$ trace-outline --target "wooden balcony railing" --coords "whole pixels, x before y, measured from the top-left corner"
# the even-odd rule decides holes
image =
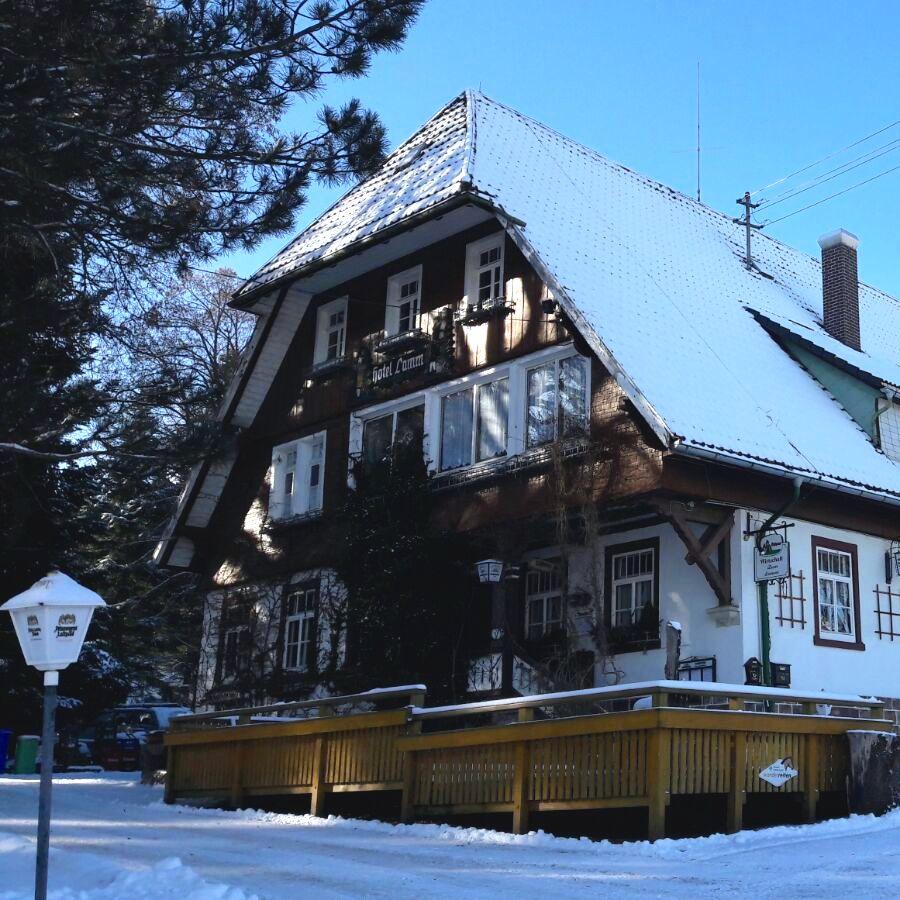
[[[169,753],[166,799],[201,797],[237,805],[252,796],[310,793],[312,812],[322,814],[327,794],[345,791],[400,792],[403,820],[501,812],[511,813],[513,831],[527,831],[531,814],[570,810],[646,807],[649,838],[663,837],[671,798],[720,794],[727,802],[727,829],[740,830],[745,801],[754,794],[795,794],[807,820],[814,820],[822,792],[843,792],[850,765],[847,731],[887,729],[881,702],[875,698],[692,682],[659,681],[623,686],[428,708],[420,685],[342,697],[182,717],[167,738]],[[778,760],[787,760],[797,775],[778,787],[762,779],[759,774]],[[409,703],[401,709],[340,713],[371,701]],[[822,703],[831,705],[840,714],[816,715]],[[283,717],[314,711],[319,715],[305,719]],[[452,730],[433,730],[448,721]]]

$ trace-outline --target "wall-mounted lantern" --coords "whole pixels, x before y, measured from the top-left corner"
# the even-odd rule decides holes
[[[487,559],[476,562],[476,569],[480,583],[499,583],[503,573],[503,561],[495,559]]]

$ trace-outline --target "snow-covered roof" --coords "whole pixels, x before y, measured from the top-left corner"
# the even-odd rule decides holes
[[[476,196],[509,217],[511,231],[561,293],[560,300],[595,349],[602,346],[630,394],[644,400],[642,409],[682,451],[713,452],[737,460],[753,460],[831,482],[900,496],[900,468],[879,452],[846,411],[797,363],[782,350],[756,318],[755,312],[798,331],[853,367],[895,384],[900,372],[900,301],[860,284],[861,354],[828,337],[821,324],[821,268],[818,260],[759,233],[753,236],[754,258],[761,272],[744,266],[744,231],[725,214],[626,168],[473,90],[454,99],[389,157],[378,174],[350,191],[249,281],[244,294],[322,262],[457,195]]]

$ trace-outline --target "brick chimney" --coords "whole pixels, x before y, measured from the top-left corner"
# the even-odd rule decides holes
[[[823,316],[825,330],[832,336],[846,345],[857,350],[861,350],[860,337],[857,258],[858,237],[840,228],[819,238],[818,242],[822,250]]]

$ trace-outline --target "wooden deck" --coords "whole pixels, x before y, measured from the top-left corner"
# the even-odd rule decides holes
[[[675,797],[718,795],[727,802],[727,830],[741,830],[745,802],[755,794],[795,794],[807,822],[815,819],[821,793],[844,791],[849,768],[848,730],[888,730],[879,701],[851,698],[705,684],[657,682],[645,685],[428,709],[419,686],[317,701],[180,718],[167,739],[169,762],[165,799],[198,798],[237,806],[254,797],[309,793],[312,813],[326,813],[328,794],[349,791],[400,792],[404,821],[493,813],[510,813],[513,832],[527,832],[531,813],[646,807],[648,835],[652,840],[666,835],[667,808]],[[785,758],[799,774],[779,788],[759,778],[761,770]],[[761,705],[766,698],[804,711],[800,715],[747,710],[745,704]],[[815,702],[831,702],[861,717],[813,715]],[[396,710],[334,713],[374,701],[381,705],[407,703]],[[259,721],[266,714],[311,714],[315,717]],[[499,716],[517,719],[504,723],[472,724]],[[645,697],[643,708],[628,708],[635,697]],[[563,704],[567,716],[547,718]],[[432,730],[449,720],[452,730]]]

